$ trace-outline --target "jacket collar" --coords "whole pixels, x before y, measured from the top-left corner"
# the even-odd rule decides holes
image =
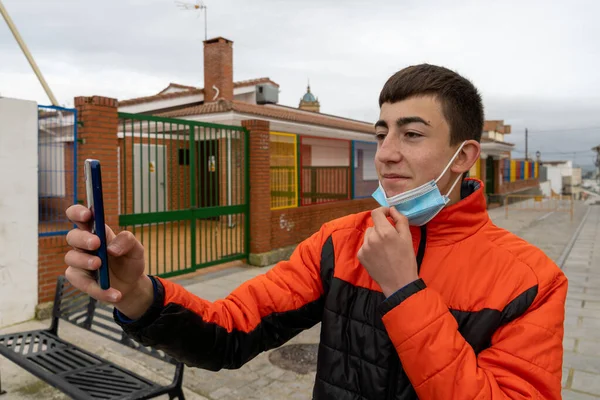
[[[434,218],[426,225],[427,235],[427,245],[449,245],[463,240],[471,236],[484,226],[489,220],[484,193],[484,186],[482,181],[472,178],[468,178],[463,181],[461,188],[461,200],[454,204],[445,208]],[[411,232],[414,241],[419,242],[421,235],[421,227],[411,226]]]

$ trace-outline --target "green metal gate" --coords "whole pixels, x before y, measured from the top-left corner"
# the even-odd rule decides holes
[[[167,277],[190,272],[200,268],[246,258],[249,246],[249,180],[248,133],[246,128],[134,114],[119,113],[119,220],[121,228],[130,230],[145,245],[146,273]]]

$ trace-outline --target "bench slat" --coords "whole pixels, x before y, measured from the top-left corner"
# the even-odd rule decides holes
[[[74,312],[79,310],[86,311],[89,304],[89,298],[86,296],[81,296],[77,300],[71,301],[66,302],[61,305],[60,312],[61,316],[68,315]]]

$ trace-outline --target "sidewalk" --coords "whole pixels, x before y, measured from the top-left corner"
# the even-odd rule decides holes
[[[569,280],[569,288],[566,312],[564,347],[565,352],[563,374],[563,399],[568,400],[585,400],[600,399],[600,206],[592,206],[580,233],[563,268]]]
[[[575,212],[574,221],[570,222],[568,213],[521,212],[511,212],[506,220],[503,208],[490,210],[490,216],[496,224],[513,232],[539,247],[558,263],[564,261],[565,270],[570,280],[565,328],[564,398],[568,400],[583,400],[600,399],[600,206],[589,207],[590,211],[584,224],[580,224],[586,214],[588,207],[578,202]],[[314,380],[314,372],[301,374],[279,368],[269,361],[270,352],[258,356],[239,370],[214,372],[187,368],[184,380],[186,398],[202,400],[273,399],[310,399]],[[170,371],[165,371],[147,358],[124,353],[121,346],[105,340],[92,340],[84,331],[64,323],[60,332],[63,337],[117,363],[121,363],[142,375],[169,378]],[[214,300],[224,297],[241,283],[269,269],[240,266],[197,277],[177,281],[194,293],[209,300]],[[0,370],[3,388],[9,393],[0,400],[20,400],[41,399],[60,400],[68,398],[0,356]],[[318,343],[320,325],[301,334],[288,343]],[[48,327],[49,321],[30,321],[23,324],[0,330],[4,332]],[[582,229],[576,241],[570,240],[581,225]],[[573,248],[567,258],[565,251],[571,244]]]

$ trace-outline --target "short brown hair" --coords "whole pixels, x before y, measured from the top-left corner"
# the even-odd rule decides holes
[[[385,103],[395,103],[412,97],[428,95],[433,95],[441,102],[443,114],[450,128],[450,145],[455,145],[467,140],[473,140],[480,141],[484,122],[484,113],[481,96],[473,84],[468,80],[455,72],[443,67],[427,64],[421,64],[408,67],[399,71],[389,78],[380,93],[379,102],[380,107]]]

